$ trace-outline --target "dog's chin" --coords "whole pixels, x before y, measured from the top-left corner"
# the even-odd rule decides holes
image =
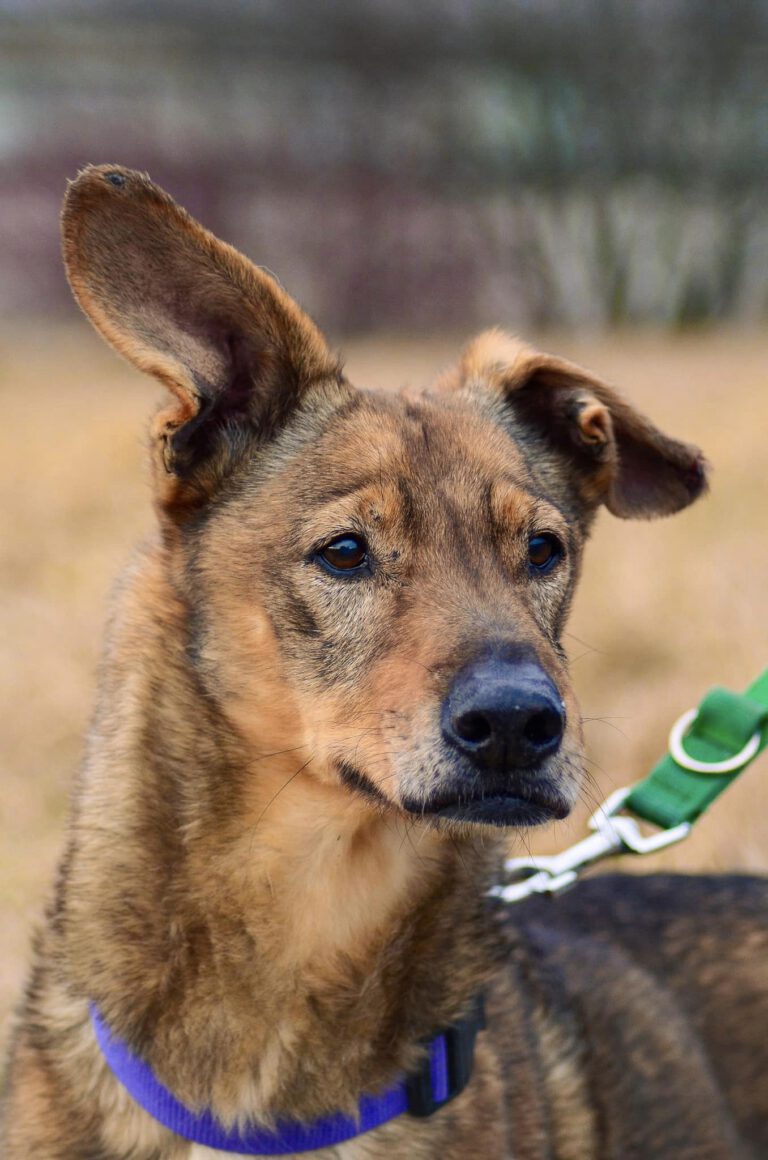
[[[494,789],[486,791],[476,790],[470,794],[458,792],[441,794],[421,802],[405,800],[402,805],[408,812],[426,819],[440,820],[449,823],[469,824],[507,828],[526,828],[564,819],[570,811],[572,803],[550,783],[534,783],[525,788],[524,795],[519,791]]]

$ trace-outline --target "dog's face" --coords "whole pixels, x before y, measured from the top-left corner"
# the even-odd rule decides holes
[[[113,166],[87,170],[70,189],[64,215],[65,251],[72,288],[97,327],[119,350],[170,388],[175,404],[158,415],[153,429],[158,503],[173,579],[188,608],[188,655],[206,689],[256,755],[295,745],[301,773],[368,801],[372,807],[454,824],[526,825],[566,815],[577,795],[582,764],[579,716],[565,667],[560,639],[591,520],[600,503],[620,516],[651,516],[676,511],[700,494],[706,481],[697,449],[667,438],[591,375],[494,331],[481,336],[430,394],[412,398],[364,393],[349,385],[318,331],[270,277],[209,235],[142,176]]]

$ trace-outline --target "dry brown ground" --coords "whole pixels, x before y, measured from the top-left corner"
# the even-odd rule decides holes
[[[105,603],[112,578],[151,518],[142,455],[142,428],[158,391],[116,359],[83,327],[48,331],[27,327],[4,335],[0,355],[2,508],[5,523],[0,620],[0,786],[0,1028],[20,988],[32,921],[42,903],[61,844],[67,794],[90,709]],[[661,752],[671,721],[715,682],[740,688],[768,662],[765,591],[768,562],[766,459],[768,335],[715,333],[673,339],[633,334],[599,338],[551,337],[541,343],[582,362],[616,383],[664,427],[705,447],[714,468],[712,496],[691,511],[670,521],[641,525],[601,518],[587,562],[568,641],[584,714],[596,795],[642,775]],[[768,762],[757,763],[712,811],[689,842],[664,856],[662,865],[677,868],[767,868]],[[423,384],[455,355],[457,342],[378,339],[348,345],[348,372],[361,385]],[[556,848],[580,835],[583,813],[537,840],[537,849]]]

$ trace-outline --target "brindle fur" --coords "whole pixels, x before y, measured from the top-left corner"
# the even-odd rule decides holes
[[[457,368],[424,397],[391,397],[354,390],[316,328],[268,275],[202,229],[144,177],[112,165],[85,170],[69,188],[63,216],[65,257],[73,291],[95,325],[118,350],[169,387],[173,402],[154,418],[151,443],[159,529],[125,574],[113,609],[99,699],[62,865],[15,1032],[3,1113],[4,1160],[199,1160],[214,1153],[175,1138],[132,1103],[101,1060],[89,1022],[89,1001],[183,1101],[212,1108],[225,1122],[309,1117],[354,1107],[361,1090],[376,1090],[419,1059],[418,1042],[459,1016],[478,989],[486,988],[490,1028],[479,1036],[474,1076],[464,1094],[429,1120],[403,1118],[322,1155],[340,1160],[587,1157],[730,1158],[768,1153],[768,1087],[765,1083],[766,890],[757,879],[607,878],[583,884],[558,902],[534,901],[506,912],[484,896],[502,856],[503,831],[429,817],[429,804],[457,772],[440,736],[439,710],[453,673],[488,647],[534,652],[565,700],[568,724],[560,750],[533,779],[530,795],[561,816],[577,798],[582,770],[581,728],[559,641],[590,523],[601,502],[619,516],[654,516],[684,508],[705,486],[700,453],[663,435],[592,375],[494,331],[475,339]],[[340,531],[364,532],[376,562],[371,576],[338,580],[320,570],[312,553]],[[548,576],[532,577],[526,563],[527,537],[541,528],[558,533],[567,545],[566,560]]]

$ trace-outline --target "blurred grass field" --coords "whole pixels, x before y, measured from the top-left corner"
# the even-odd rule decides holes
[[[143,430],[160,390],[114,357],[83,325],[40,330],[30,326],[0,335],[0,452],[4,550],[0,575],[0,786],[0,1027],[19,994],[33,919],[41,908],[62,842],[67,797],[94,695],[97,659],[109,586],[133,544],[152,521],[142,444]],[[583,711],[595,796],[642,775],[662,751],[671,722],[714,682],[742,688],[768,661],[766,614],[768,477],[765,443],[768,426],[768,335],[751,332],[707,332],[671,338],[643,332],[602,337],[538,336],[539,345],[581,362],[614,383],[667,431],[702,445],[713,465],[712,496],[678,518],[651,524],[624,523],[602,515],[589,553],[567,640]],[[700,824],[694,837],[653,864],[676,869],[767,869],[768,761],[757,763]],[[391,387],[426,383],[456,355],[462,339],[404,340],[356,340],[346,346],[349,376],[360,385]],[[536,840],[535,849],[552,850],[579,837],[586,808]]]

